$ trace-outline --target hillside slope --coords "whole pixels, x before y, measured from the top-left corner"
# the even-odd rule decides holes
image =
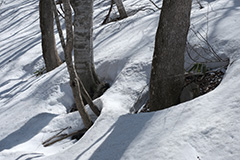
[[[69,84],[69,78],[65,63],[54,70],[38,77],[34,77],[34,72],[44,67],[41,51],[41,40],[38,10],[38,0],[5,0],[0,7],[0,116],[0,159],[63,159],[103,160],[124,159],[197,160],[238,160],[240,156],[240,124],[240,95],[240,73],[240,23],[239,19],[240,13],[240,2],[236,0],[220,0],[216,1],[206,0],[201,1],[204,8],[200,10],[197,2],[193,2],[191,25],[188,41],[197,50],[203,54],[203,48],[209,47],[200,35],[206,39],[217,54],[223,59],[230,58],[230,63],[222,82],[215,90],[188,102],[161,111],[149,113],[131,114],[134,108],[139,108],[143,104],[148,92],[147,87],[150,78],[151,62],[154,46],[154,36],[158,24],[159,12],[148,0],[125,0],[124,3],[130,16],[120,21],[112,22],[102,26],[102,22],[109,9],[109,1],[99,0],[94,0],[94,51],[96,70],[101,79],[110,83],[111,87],[99,98],[94,101],[102,110],[100,117],[96,118],[89,109],[92,119],[96,120],[92,128],[78,141],[69,138],[48,147],[43,147],[42,142],[64,129],[63,133],[71,133],[84,127],[78,112],[68,113],[74,102]],[[206,65],[212,67],[216,67],[223,64],[223,62],[216,62],[216,58],[211,53],[204,55],[209,61]],[[190,67],[193,63],[186,53],[186,68]],[[63,55],[56,31],[56,38],[59,51],[63,59]],[[142,102],[138,106],[134,106],[140,95],[143,95]],[[193,52],[193,57],[199,61],[203,61],[200,56]],[[117,8],[113,8],[113,18],[117,13]],[[161,0],[155,0],[157,5],[161,7]]]

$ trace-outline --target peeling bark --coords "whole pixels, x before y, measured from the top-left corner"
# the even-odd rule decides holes
[[[67,0],[63,0],[63,2],[65,13],[65,17],[67,36],[67,40],[64,52],[65,52],[65,57],[69,74],[70,76],[70,85],[72,89],[75,102],[78,110],[82,118],[84,124],[87,129],[91,127],[93,123],[90,118],[85,109],[84,106],[81,94],[80,86],[78,77],[72,61],[72,57],[73,41],[72,21],[72,14],[69,1]]]
[[[96,92],[97,87],[100,83],[100,82],[96,73],[94,65],[93,56],[93,36],[92,38],[93,30],[93,1],[91,0],[75,0],[71,2],[74,10],[74,60],[77,74],[81,79],[83,84],[90,96],[91,97],[93,97],[95,90]]]

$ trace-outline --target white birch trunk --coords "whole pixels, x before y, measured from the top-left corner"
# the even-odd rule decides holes
[[[91,0],[73,0],[71,4],[72,4],[74,11],[74,58],[75,66],[77,73],[79,77],[82,81],[87,91],[91,97],[92,97],[99,83],[100,83],[98,78],[97,77],[95,70],[93,58],[93,36],[92,38],[93,31],[92,26],[93,28],[93,1]]]
[[[72,59],[73,38],[72,25],[72,17],[70,5],[69,0],[63,0],[63,3],[65,11],[65,21],[66,25],[67,37],[66,45],[64,49],[64,52],[67,66],[70,77],[70,83],[73,93],[74,99],[76,103],[77,108],[82,118],[84,124],[87,129],[91,127],[93,123],[92,122],[89,116],[84,107],[83,101],[82,99],[79,81],[73,64]]]

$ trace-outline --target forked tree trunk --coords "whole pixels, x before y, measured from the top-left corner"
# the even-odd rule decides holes
[[[164,0],[162,10],[160,17],[158,29],[156,34],[155,49],[153,58],[151,75],[150,86],[150,94],[149,107],[151,111],[163,109],[179,103],[180,101],[180,96],[184,83],[184,55],[187,37],[189,27],[190,23],[190,18],[191,6],[192,0]]]
[[[42,48],[43,56],[45,63],[47,72],[48,71],[50,71],[57,67],[61,64],[61,61],[58,55],[58,53],[56,47],[54,31],[53,16],[53,6],[51,0],[40,0],[39,4],[40,22],[40,26],[42,34]]]
[[[65,19],[67,35],[67,40],[65,48],[65,57],[69,74],[70,76],[70,84],[72,89],[75,102],[78,110],[82,118],[84,124],[87,129],[91,127],[93,123],[92,122],[84,107],[84,106],[81,94],[79,79],[75,70],[72,59],[73,40],[72,21],[72,14],[69,0],[63,0],[63,2],[65,13]]]
[[[71,3],[73,7],[74,11],[74,60],[77,73],[90,96],[93,97],[95,91],[96,91],[97,87],[100,83],[95,70],[93,58],[93,36],[92,38],[93,30],[93,1],[91,0],[72,0]]]
[[[124,7],[122,0],[114,0],[115,3],[117,7],[118,11],[120,15],[121,20],[122,19],[127,17],[127,13]]]
[[[111,4],[107,15],[106,16],[106,17],[103,22],[102,24],[104,24],[108,23],[109,19],[113,6],[114,2],[115,3],[118,9],[118,11],[120,15],[120,19],[126,18],[127,16],[127,14],[125,10],[124,6],[122,2],[122,0],[111,0]]]

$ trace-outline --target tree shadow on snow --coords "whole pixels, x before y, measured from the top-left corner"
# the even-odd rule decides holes
[[[28,154],[24,154],[18,157],[16,160],[22,160],[20,159],[24,160],[22,159],[26,160],[30,160],[36,158],[42,157],[44,154],[40,153],[26,153]]]
[[[33,137],[37,134],[38,134],[40,130],[46,126],[53,118],[57,116],[58,115],[47,113],[42,113],[33,117],[28,121],[19,129],[9,135],[0,141],[0,151],[1,151],[5,149],[9,149],[11,148],[27,141]]]
[[[135,115],[126,115],[119,117],[119,118],[116,123],[111,126],[106,133],[103,134],[97,141],[75,158],[75,160],[80,159],[82,155],[83,155],[93,146],[103,138],[110,132],[111,132],[101,145],[99,146],[89,159],[90,160],[97,160],[101,159],[108,160],[117,160],[121,159],[125,152],[129,147],[131,144],[138,136],[144,129],[147,125],[147,122],[153,117],[151,116],[146,116],[147,113],[145,113],[144,116],[139,115],[141,114]],[[114,151],[113,148],[117,148],[115,152],[111,152]]]

